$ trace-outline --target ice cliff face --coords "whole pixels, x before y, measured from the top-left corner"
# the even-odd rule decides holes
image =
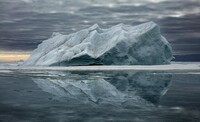
[[[171,47],[167,41],[160,33],[159,26],[152,22],[148,22],[140,25],[134,26],[119,24],[110,28],[106,29],[102,29],[96,24],[86,29],[68,35],[64,35],[57,33],[53,34],[51,38],[42,42],[32,53],[28,60],[24,62],[24,65],[77,65],[90,65],[94,64],[113,65],[144,65],[163,64],[167,64],[171,62],[172,56],[172,52]]]

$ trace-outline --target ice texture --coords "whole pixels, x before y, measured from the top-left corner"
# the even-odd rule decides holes
[[[44,41],[33,51],[28,60],[25,61],[23,65],[36,65],[49,66],[54,65],[58,66],[83,65],[91,65],[95,64],[110,65],[146,65],[165,64],[169,64],[172,58],[172,50],[170,45],[166,39],[160,34],[160,30],[158,25],[153,22],[148,22],[136,26],[132,26],[123,24],[119,24],[107,29],[102,29],[96,24],[90,27],[68,35],[64,35],[59,33],[54,33],[50,39]]]

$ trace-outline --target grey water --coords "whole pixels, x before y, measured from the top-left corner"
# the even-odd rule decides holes
[[[200,72],[191,73],[193,72],[174,72],[152,71],[70,71],[36,71],[4,70],[0,71],[0,122],[105,122],[182,122],[200,122]]]

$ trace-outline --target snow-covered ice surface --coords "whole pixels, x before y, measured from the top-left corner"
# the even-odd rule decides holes
[[[166,39],[160,34],[160,30],[158,25],[153,22],[149,22],[140,25],[134,26],[119,24],[110,28],[106,29],[102,29],[96,24],[86,29],[67,35],[63,35],[58,33],[54,33],[51,38],[42,42],[32,53],[28,60],[25,61],[23,65],[30,66],[40,65],[42,66],[57,65],[55,66],[87,65],[99,64],[108,65],[142,65],[165,64],[169,64],[172,58],[172,50],[170,45]]]
[[[167,71],[182,72],[186,72],[190,71],[199,72],[200,70],[200,62],[171,62],[171,64],[165,65],[112,65],[90,66],[44,66],[40,67],[36,66],[19,66],[18,63],[9,65],[8,62],[6,65],[2,64],[0,64],[0,70],[20,70],[29,71],[27,70],[34,71],[34,70],[38,71],[42,70],[47,71],[126,71],[130,70],[135,71]]]

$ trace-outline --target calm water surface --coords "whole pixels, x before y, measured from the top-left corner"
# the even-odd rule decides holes
[[[52,72],[44,71],[16,71],[2,70],[0,73],[0,122],[69,122],[108,122],[177,122],[200,122],[200,72],[192,73],[177,73],[149,71],[148,72],[126,71],[94,71],[70,72],[50,71]]]

